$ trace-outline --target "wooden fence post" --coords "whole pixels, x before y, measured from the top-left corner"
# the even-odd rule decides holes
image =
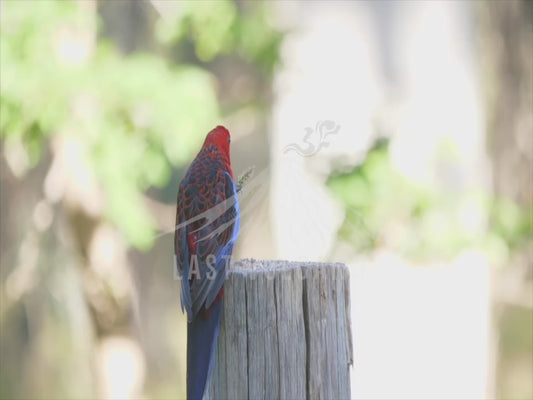
[[[209,389],[203,398],[218,399],[350,399],[349,367],[352,363],[353,356],[350,321],[349,284],[349,272],[344,264],[336,264],[272,261],[240,260],[232,264],[226,280],[221,324]]]

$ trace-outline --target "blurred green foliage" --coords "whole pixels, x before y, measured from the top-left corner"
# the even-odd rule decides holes
[[[390,160],[387,140],[379,140],[362,163],[349,172],[336,174],[328,179],[328,186],[345,207],[345,219],[339,231],[339,237],[360,251],[371,251],[385,241],[388,247],[415,259],[421,259],[431,257],[450,258],[466,247],[478,248],[486,252],[492,261],[499,265],[503,264],[511,251],[524,245],[533,234],[533,209],[521,207],[508,199],[494,199],[488,193],[441,190],[413,183],[395,169]],[[486,215],[490,215],[488,227],[484,220]],[[479,235],[485,229],[486,235]]]
[[[193,44],[197,58],[205,63],[211,61],[216,57],[222,54],[236,54],[245,61],[255,64],[262,68],[264,72],[271,73],[278,60],[278,50],[283,35],[268,24],[267,5],[263,2],[256,2],[242,3],[239,10],[235,2],[228,0],[219,0],[214,2],[184,2],[182,7],[160,19],[156,28],[156,36],[161,43],[169,45],[185,41],[189,41]]]
[[[130,243],[142,250],[151,247],[154,235],[154,224],[143,203],[142,192],[151,186],[161,187],[168,183],[172,166],[182,166],[200,145],[205,133],[218,123],[220,114],[216,92],[216,80],[207,70],[198,66],[171,63],[160,56],[152,54],[121,55],[111,44],[97,38],[97,16],[80,9],[80,5],[73,1],[18,2],[10,1],[2,4],[0,45],[1,49],[0,134],[9,152],[10,143],[21,142],[30,166],[35,166],[53,136],[71,136],[78,142],[105,194],[105,216],[121,230]],[[264,11],[261,6],[251,13],[240,13],[232,1],[218,1],[213,3],[185,2],[179,14],[159,20],[156,36],[169,45],[178,41],[191,40],[201,61],[211,60],[221,54],[234,53],[260,65],[268,72],[274,66],[280,35],[265,23]]]

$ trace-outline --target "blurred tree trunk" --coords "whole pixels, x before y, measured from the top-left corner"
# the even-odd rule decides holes
[[[480,3],[482,19],[482,68],[487,98],[487,134],[493,177],[493,189],[496,198],[507,198],[527,209],[533,205],[533,27],[533,1],[493,1]],[[495,386],[489,394],[504,398],[533,398],[533,385],[531,378],[533,371],[533,347],[530,339],[533,334],[533,321],[531,311],[531,295],[533,275],[533,241],[530,237],[526,245],[514,251],[506,268],[495,272],[494,281],[498,283],[494,298],[495,321],[493,334]]]
[[[131,53],[137,50],[153,50],[155,45],[152,34],[154,30],[154,25],[158,16],[152,5],[148,0],[134,1],[114,1],[96,0],[98,5],[98,12],[102,19],[102,26],[101,35],[112,40],[120,49],[125,54]]]
[[[0,146],[0,177],[2,189],[0,193],[2,236],[0,251],[1,274],[0,307],[0,358],[2,362],[0,377],[0,399],[46,398],[96,398],[95,383],[93,371],[94,331],[82,287],[81,260],[70,234],[68,219],[61,205],[53,205],[42,195],[43,183],[50,164],[49,153],[38,167],[26,172],[23,176],[15,176],[5,160],[3,142]]]
[[[532,134],[533,86],[532,72],[533,68],[533,34],[531,21],[533,20],[533,3],[529,1],[484,2],[486,8],[488,41],[487,56],[492,62],[484,67],[492,68],[489,83],[488,126],[489,148],[493,166],[493,182],[495,193],[508,197],[523,205],[531,205],[533,201],[531,174],[533,165],[533,138]]]

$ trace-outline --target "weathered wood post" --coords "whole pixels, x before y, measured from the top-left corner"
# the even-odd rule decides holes
[[[352,346],[349,304],[349,274],[345,264],[333,264],[273,261],[240,260],[233,263],[227,276],[221,324],[209,390],[205,397],[213,399],[350,399],[349,367],[352,363]]]

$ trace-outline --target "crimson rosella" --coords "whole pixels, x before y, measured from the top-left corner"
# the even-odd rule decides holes
[[[230,133],[224,126],[218,126],[208,134],[200,151],[190,166],[179,187],[177,202],[177,210],[175,236],[175,255],[178,272],[181,279],[181,304],[188,317],[187,346],[187,399],[192,400],[202,399],[213,362],[215,344],[217,339],[221,313],[221,301],[223,296],[226,266],[232,253],[239,229],[239,210],[235,184],[230,161]]]

